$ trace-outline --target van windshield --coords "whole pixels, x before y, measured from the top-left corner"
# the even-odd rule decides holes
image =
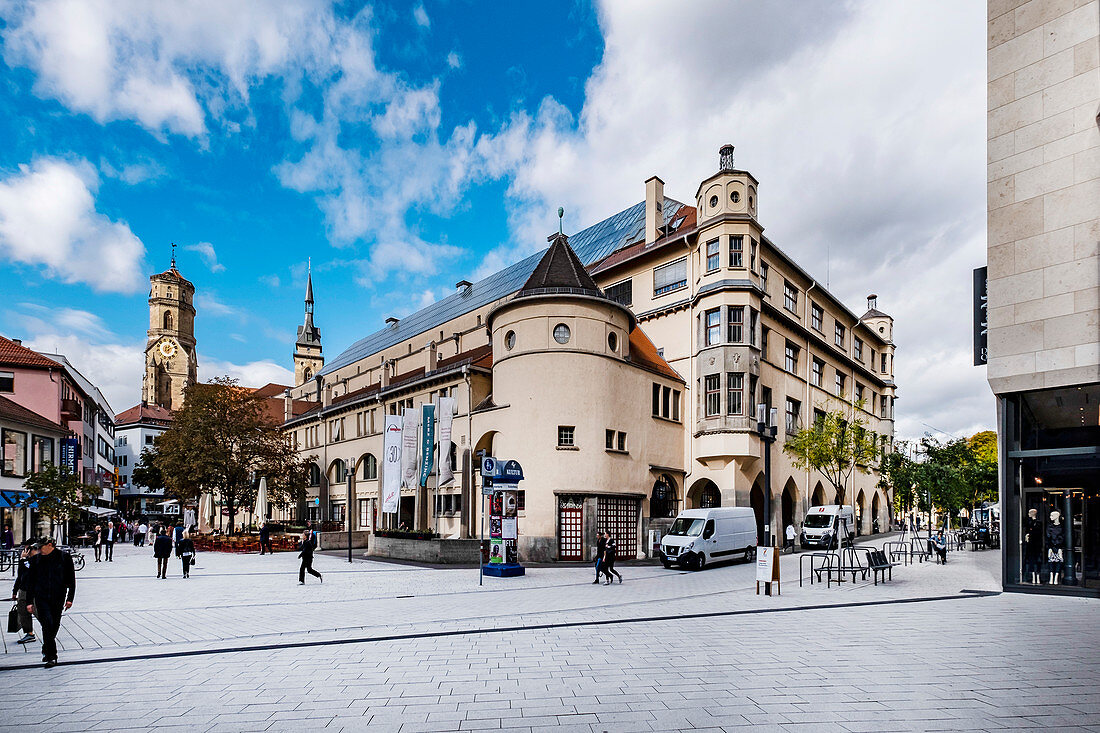
[[[831,527],[834,515],[830,514],[810,514],[805,519],[804,525],[806,528],[819,529]]]
[[[668,533],[669,535],[680,536],[696,536],[700,535],[704,526],[705,520],[701,518],[680,517],[676,519]]]

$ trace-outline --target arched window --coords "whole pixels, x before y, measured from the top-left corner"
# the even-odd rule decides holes
[[[304,371],[303,376],[304,374],[304,380],[307,381],[311,379],[312,377],[312,373],[311,369],[307,368]]]
[[[171,311],[165,311],[163,315],[163,328],[170,331],[173,327],[173,319]]]
[[[678,505],[676,490],[669,478],[665,476],[661,476],[654,485],[651,496],[650,507],[651,519],[676,518]]]
[[[721,497],[720,492],[717,487],[712,483],[710,483],[702,489],[700,497],[700,508],[715,508],[721,506]]]
[[[320,485],[321,476],[320,467],[314,463],[309,466],[309,486],[316,487]]]
[[[334,483],[344,483],[347,479],[347,468],[345,462],[341,459],[337,459],[333,461],[331,468],[332,479]]]
[[[361,462],[362,466],[362,480],[376,480],[378,476],[377,473],[377,462],[375,456],[368,453],[363,458]]]

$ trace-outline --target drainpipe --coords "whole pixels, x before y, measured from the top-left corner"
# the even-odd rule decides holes
[[[809,348],[809,338],[807,333],[806,340],[806,354],[807,358],[806,385],[805,389],[806,395],[803,403],[811,410],[808,416],[812,416],[812,405],[810,400],[811,388],[810,382],[811,370],[811,360]],[[811,471],[808,467],[805,472],[806,478],[806,493],[803,499],[802,515],[804,517],[810,505],[811,497]],[[816,280],[812,280],[811,285],[806,292],[806,307],[812,309],[810,297],[810,293],[817,285]],[[796,535],[800,536],[800,532],[796,532]]]
[[[473,508],[476,502],[474,492],[472,462],[474,458],[472,436],[472,392],[471,381],[468,366],[464,365],[461,370],[466,387],[468,403],[467,416],[467,442],[470,455],[469,463],[470,469],[467,477],[465,469],[463,478],[466,485],[466,495],[464,499],[464,511],[463,534],[465,539],[471,535],[473,526]],[[479,547],[479,557],[481,551]]]

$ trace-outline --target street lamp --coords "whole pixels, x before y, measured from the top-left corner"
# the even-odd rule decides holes
[[[766,403],[758,403],[757,408],[757,433],[764,445],[764,529],[765,535],[763,544],[770,547],[775,545],[771,539],[770,525],[771,517],[771,462],[770,458],[771,446],[776,441],[777,429],[777,408],[768,409]]]
[[[347,488],[347,495],[345,516],[345,520],[347,529],[347,540],[348,562],[353,563],[352,552],[352,525],[351,521],[352,513],[353,485],[354,486],[356,463],[356,458],[353,456],[347,465],[351,467],[346,476]]]

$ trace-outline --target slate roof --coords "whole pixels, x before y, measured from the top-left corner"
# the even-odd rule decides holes
[[[538,294],[550,292],[566,292],[602,296],[603,294],[569,245],[567,237],[562,234],[557,234],[552,237],[550,246],[516,296],[521,297],[528,294]]]
[[[60,425],[7,398],[0,396],[0,418],[24,426],[45,430],[49,430],[55,433],[64,434],[69,432]]]
[[[459,316],[500,300],[518,291],[531,276],[546,250],[542,250],[400,320],[396,325],[385,327],[357,341],[326,365],[318,374],[325,375],[415,336],[437,328]],[[622,248],[644,239],[645,205],[644,200],[570,236],[569,243],[581,263],[587,267]],[[684,204],[666,197],[663,208],[664,223],[679,226]]]

